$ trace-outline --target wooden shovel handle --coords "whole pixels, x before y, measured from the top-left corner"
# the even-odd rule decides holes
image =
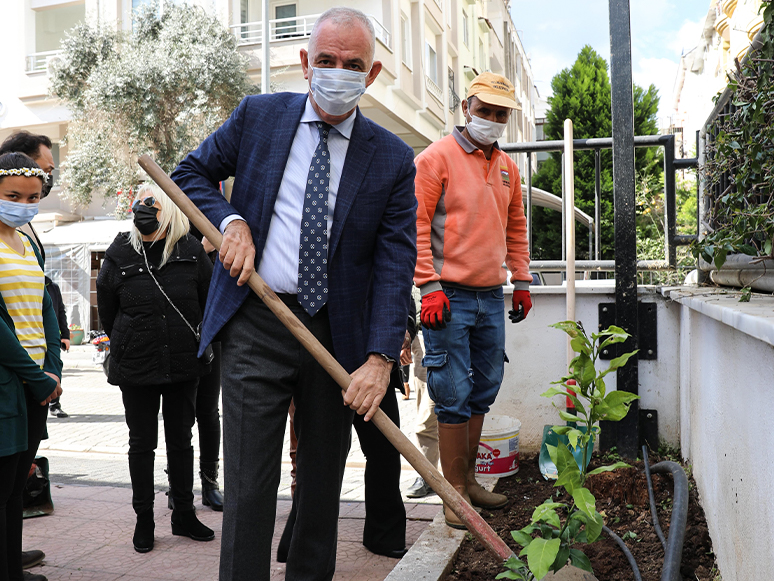
[[[449,507],[462,521],[471,533],[493,554],[504,561],[513,556],[513,552],[483,519],[443,477],[440,473],[409,440],[382,410],[378,409],[371,420],[384,435]],[[342,393],[347,389],[351,381],[350,375],[276,295],[257,273],[253,272],[248,281],[248,285],[330,375],[342,389]],[[190,220],[193,225],[219,250],[222,242],[221,233],[156,163],[149,155],[141,155],[138,163]]]

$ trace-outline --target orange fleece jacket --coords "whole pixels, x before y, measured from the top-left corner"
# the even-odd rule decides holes
[[[512,273],[511,280],[517,289],[528,290],[532,278],[529,272],[529,255],[525,215],[523,206],[520,175],[516,164],[510,157],[495,147],[490,161],[455,128],[452,134],[432,144],[415,159],[416,168],[415,191],[418,199],[417,236],[418,256],[414,281],[424,295],[441,289],[441,283],[476,289],[496,288],[506,281],[504,261]]]

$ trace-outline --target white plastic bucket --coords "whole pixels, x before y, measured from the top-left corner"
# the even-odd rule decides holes
[[[485,418],[478,449],[476,465],[476,474],[490,475],[502,477],[517,473],[519,468],[519,432],[521,424],[519,420],[505,416],[487,415]]]

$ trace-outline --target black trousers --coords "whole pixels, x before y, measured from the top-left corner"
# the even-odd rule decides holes
[[[220,581],[269,581],[272,557],[271,548],[276,516],[276,500],[280,477],[284,431],[291,397],[296,402],[295,425],[298,440],[297,463],[297,515],[286,568],[286,580],[330,581],[335,570],[340,489],[350,441],[353,412],[343,404],[340,388],[263,303],[252,293],[220,334],[223,350],[224,461],[226,486],[220,566]],[[311,318],[298,304],[294,296],[282,297],[294,313],[328,350],[333,349],[326,307]]]
[[[219,407],[219,402],[221,387],[221,346],[219,342],[212,343],[214,355],[211,372],[201,377],[199,382],[196,399],[196,420],[199,436],[200,463],[215,463],[219,462],[221,430]]]
[[[372,422],[365,422],[362,416],[355,414],[353,424],[366,459],[365,478],[365,509],[366,515],[363,534],[363,544],[370,550],[377,553],[385,553],[403,549],[405,545],[406,523],[406,514],[400,489],[400,454]],[[399,411],[395,389],[398,385],[402,385],[401,371],[397,369],[391,374],[389,387],[379,407],[400,428]],[[294,494],[292,508],[287,520],[280,544],[281,548],[292,537],[297,511]]]
[[[368,549],[380,553],[403,549],[405,545],[406,523],[406,514],[400,489],[401,457],[398,451],[376,427],[372,422],[365,422],[363,416],[355,414],[353,425],[358,435],[362,450],[366,458],[365,479],[365,504],[366,514],[363,537],[363,543]],[[400,428],[399,412],[395,388],[402,385],[401,369],[395,369],[391,375],[389,386],[379,408]]]
[[[4,540],[4,550],[0,548],[0,581],[20,581],[22,577],[22,565],[21,561],[23,517],[23,492],[31,466],[43,435],[48,414],[48,406],[34,400],[29,391],[25,389],[27,412],[27,427],[28,447],[26,451],[0,459],[0,503],[0,524],[4,529],[0,536],[0,541]],[[5,552],[5,568],[2,568],[2,552]]]
[[[129,429],[129,465],[133,496],[132,502],[136,515],[153,508],[154,494],[154,466],[155,450],[158,444],[158,415],[161,404],[169,469],[170,493],[175,503],[175,508],[181,510],[193,510],[193,461],[192,428],[195,418],[195,407],[198,379],[191,381],[151,386],[121,386],[126,422]]]

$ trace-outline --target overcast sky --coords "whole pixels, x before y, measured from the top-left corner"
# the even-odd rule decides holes
[[[583,46],[589,44],[609,62],[610,49],[608,0],[511,0],[511,15],[530,59],[536,85],[542,97],[551,95],[550,83],[553,76],[563,69],[571,66]],[[702,26],[710,5],[710,0],[631,0],[632,65],[634,82],[646,88],[652,83],[658,88],[661,99],[659,117],[667,116],[671,107],[673,87],[681,54],[697,46]]]

